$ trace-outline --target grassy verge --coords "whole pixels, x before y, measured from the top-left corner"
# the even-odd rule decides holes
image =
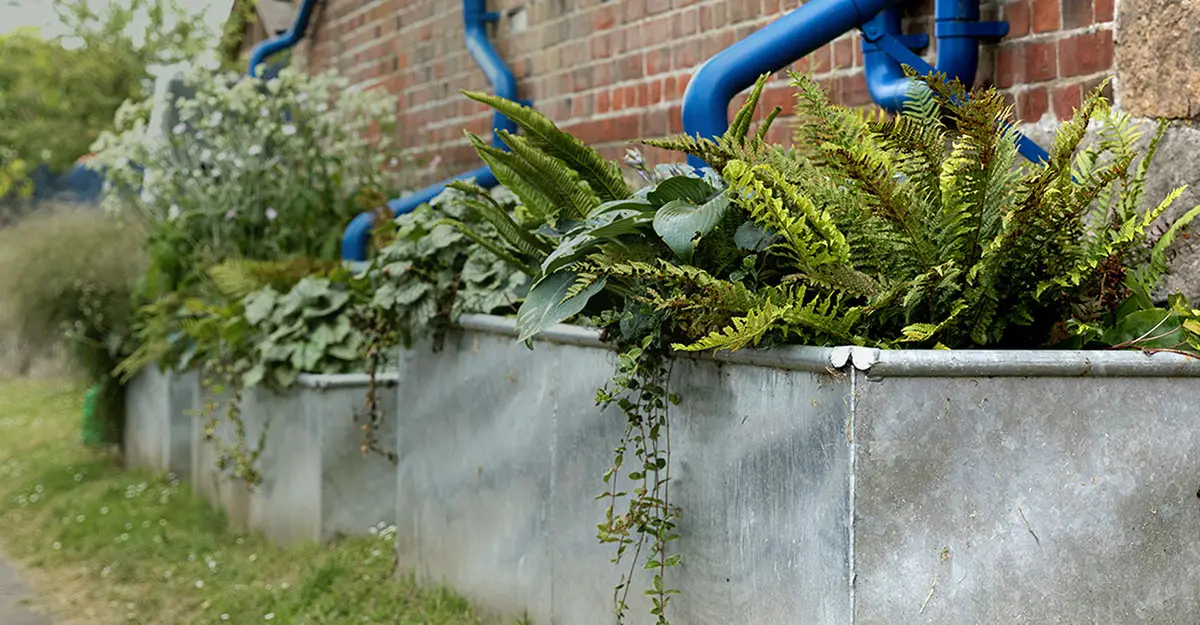
[[[444,590],[428,590],[392,578],[392,551],[389,528],[377,529],[372,535],[326,547],[277,548],[254,536],[237,535],[226,529],[225,519],[172,477],[121,469],[114,454],[85,449],[78,443],[82,389],[54,381],[0,380],[0,544],[9,556],[24,564],[36,589],[63,625],[227,623],[242,624],[267,622],[310,625],[375,624],[482,624],[463,600]]]

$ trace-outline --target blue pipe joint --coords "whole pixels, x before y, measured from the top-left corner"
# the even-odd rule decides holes
[[[902,35],[901,12],[898,8],[889,8],[882,11],[862,26],[863,37],[862,48],[864,55],[864,71],[866,83],[873,100],[881,107],[891,112],[901,111],[910,94],[913,83],[906,77],[902,65],[893,58],[883,46],[877,44],[885,37],[890,37],[901,46],[915,55],[917,51],[927,48],[929,44],[929,36],[923,35]]]
[[[709,59],[698,68],[686,88],[682,105],[683,132],[692,137],[717,138],[728,129],[728,105],[736,95],[752,85],[763,74],[777,72],[872,18],[882,10],[896,4],[902,0],[811,0]],[[706,166],[700,159],[691,156],[688,163],[697,168]]]
[[[388,201],[387,206],[395,216],[410,213],[418,207],[431,201],[446,189],[448,184],[455,181],[472,180],[481,187],[490,188],[497,186],[498,182],[488,167],[484,167],[466,172],[408,195]],[[342,241],[342,257],[344,261],[358,262],[367,261],[369,244],[374,225],[374,213],[369,211],[357,215],[345,230]]]
[[[1007,35],[1010,26],[1005,22],[980,22],[980,0],[937,0],[935,7],[935,37],[937,41],[937,56],[936,67],[950,79],[957,80],[968,89],[973,85],[978,67],[979,45],[984,40],[997,40]]]
[[[248,65],[247,76],[254,77],[259,66],[263,64],[270,56],[293,47],[302,40],[305,35],[315,8],[319,0],[302,0],[290,28],[280,36],[267,40],[255,46],[251,52]]]

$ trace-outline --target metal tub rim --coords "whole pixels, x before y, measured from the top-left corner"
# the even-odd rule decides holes
[[[684,357],[708,359],[723,362],[810,372],[835,372],[853,368],[872,378],[973,377],[1200,377],[1200,359],[1173,352],[1150,353],[1128,350],[892,350],[852,346],[824,347],[802,346],[788,346],[764,350],[745,349],[737,352],[706,355],[680,354]],[[539,336],[537,340],[552,343],[611,349],[611,345],[601,341],[598,330],[560,323]],[[461,316],[457,325],[464,330],[517,337],[514,319],[490,315],[472,315]]]

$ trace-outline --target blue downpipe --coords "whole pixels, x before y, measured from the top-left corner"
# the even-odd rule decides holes
[[[900,111],[908,97],[911,83],[904,74],[901,64],[895,61],[882,49],[864,38],[862,44],[865,80],[872,99],[881,107],[892,112]],[[896,8],[889,8],[880,12],[865,25],[865,30],[875,29],[892,36],[902,36],[901,11]]]
[[[980,22],[979,0],[937,0],[935,11],[935,36],[937,40],[936,70],[968,87],[974,83],[979,60],[979,39],[1004,36],[1009,28],[1004,22]],[[879,35],[901,40],[913,39],[902,34],[901,11],[895,7],[883,11],[863,26],[865,36],[862,45],[867,86],[875,102],[887,111],[898,112],[902,109],[913,83],[905,77],[900,61],[888,54],[873,41]],[[926,39],[915,44],[905,44],[907,48],[925,47]]]
[[[463,0],[463,10],[467,50],[488,79],[496,96],[518,102],[517,80],[487,38],[486,24],[497,20],[499,15],[486,11],[486,0]],[[406,214],[440,194],[450,182],[472,179],[481,187],[492,188],[499,184],[489,168],[481,167],[458,175],[408,195],[389,201],[388,206],[394,215]],[[345,231],[342,243],[342,260],[347,261],[366,261],[370,237],[374,222],[373,212],[365,212],[355,217]],[[492,144],[502,149],[505,147],[500,138],[500,130],[516,133],[518,129],[515,122],[496,111],[493,120],[493,131]]]
[[[256,75],[256,71],[270,56],[295,46],[304,37],[316,5],[319,0],[301,0],[300,6],[289,29],[281,35],[267,40],[254,47],[251,52],[248,65],[247,75],[252,77]]]
[[[713,57],[700,66],[689,83],[684,95],[682,107],[683,128],[686,135],[715,139],[728,129],[728,106],[736,95],[751,86],[762,74],[779,71],[847,32],[861,25],[884,9],[896,4],[902,0],[811,0]],[[703,161],[693,157],[688,160],[693,167],[705,167]]]
[[[935,37],[937,41],[936,67],[950,79],[955,79],[968,88],[973,85],[978,67],[980,38],[987,37],[999,38],[1007,34],[1008,24],[1003,22],[980,22],[980,0],[937,0],[935,8]]]

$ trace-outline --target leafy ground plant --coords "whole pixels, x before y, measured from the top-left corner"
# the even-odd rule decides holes
[[[82,448],[76,442],[81,390],[59,381],[0,380],[0,547],[27,564],[34,585],[62,625],[243,623],[398,624],[459,625],[489,623],[449,590],[420,588],[411,581],[393,578],[392,528],[376,524],[365,538],[346,540],[323,548],[312,545],[284,548],[268,545],[262,538],[231,533],[223,516],[202,502],[174,477],[121,469],[115,456]]]

